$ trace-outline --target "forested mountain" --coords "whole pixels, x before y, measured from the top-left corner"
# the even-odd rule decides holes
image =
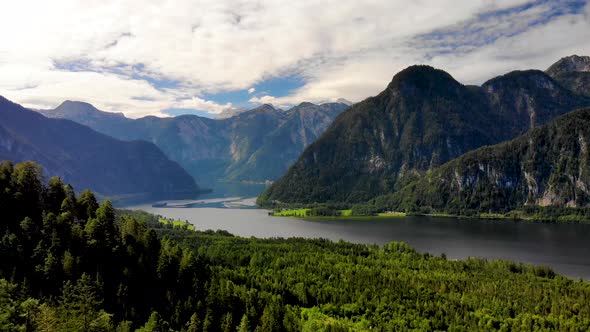
[[[0,97],[0,160],[10,160],[14,162],[33,160],[39,163],[50,174],[56,174],[79,188],[90,188],[104,195],[139,193],[150,193],[159,194],[166,193],[195,192],[199,189],[192,177],[176,163],[170,160],[153,144],[141,141],[121,141],[97,132],[87,127],[68,120],[50,119]]]
[[[590,56],[579,56],[576,55],[567,57],[561,59],[547,69],[546,73],[552,77],[565,87],[579,94],[590,97]]]
[[[332,122],[334,118],[349,106],[342,103],[330,103],[319,105],[304,103],[286,111],[278,110],[270,105],[263,105],[255,109],[239,113],[232,117],[221,119],[211,119],[190,115],[184,115],[171,118],[160,118],[151,116],[134,120],[126,118],[120,115],[101,111],[86,103],[66,101],[54,110],[39,110],[48,117],[66,118],[88,126],[102,133],[124,140],[145,140],[156,144],[168,157],[181,165],[202,184],[216,180],[245,181],[262,182],[275,179],[282,175],[296,159],[307,145],[314,141]]]
[[[476,148],[510,139],[573,109],[590,105],[590,98],[577,95],[564,88],[543,72],[534,70],[513,72],[493,79],[479,87],[462,85],[445,72],[426,66],[412,66],[397,74],[385,90],[378,95],[356,104],[337,118],[334,122],[316,142],[308,147],[295,164],[259,198],[259,203],[268,204],[272,201],[306,203],[335,201],[352,203],[366,201],[376,196],[394,191],[423,175],[427,171]]]
[[[436,211],[448,211],[459,212],[469,210],[480,212],[507,212],[525,205],[569,207],[588,207],[590,203],[590,153],[587,148],[590,143],[590,108],[571,112],[542,127],[533,130],[513,140],[493,146],[482,147],[449,162],[427,174],[424,178],[407,186],[389,197],[377,199],[389,201],[384,204],[391,209],[415,211],[421,208],[430,208]]]
[[[390,243],[382,247],[316,239],[262,239],[234,237],[223,231],[195,232],[162,224],[158,217],[143,212],[115,211],[108,201],[98,204],[92,192],[86,191],[77,196],[72,187],[53,176],[47,183],[42,181],[39,166],[29,162],[17,165],[0,162],[0,209],[3,215],[0,233],[0,331],[87,331],[190,332],[305,331],[479,331],[483,330],[522,331],[554,330],[563,331],[588,331],[590,327],[590,284],[585,281],[575,281],[555,274],[551,269],[501,261],[486,261],[481,259],[453,260],[418,252],[403,243]]]

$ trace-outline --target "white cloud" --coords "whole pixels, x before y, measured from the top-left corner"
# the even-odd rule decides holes
[[[253,87],[252,87],[248,89],[248,94],[251,94],[255,92],[257,90]]]
[[[65,99],[86,100],[107,111],[120,111],[134,117],[150,114],[161,115],[161,109],[191,107],[215,113],[234,106],[205,100],[205,93],[242,89],[252,90],[251,86],[267,78],[296,73],[305,79],[306,85],[286,97],[278,98],[267,96],[250,98],[254,102],[272,102],[277,105],[307,101],[326,101],[341,98],[357,101],[381,91],[396,72],[413,63],[429,63],[446,70],[465,82],[480,83],[485,79],[511,69],[533,67],[544,68],[562,56],[572,53],[590,54],[589,22],[590,6],[586,6],[586,14],[564,16],[511,37],[501,37],[491,44],[477,47],[466,52],[456,51],[430,57],[437,45],[411,43],[418,37],[433,31],[462,25],[475,19],[482,13],[523,4],[529,0],[441,0],[433,1],[371,0],[362,2],[353,0],[304,0],[288,2],[275,0],[249,1],[244,0],[160,1],[130,0],[62,0],[46,1],[22,0],[5,3],[0,15],[0,94],[31,107],[54,107]],[[87,67],[109,69],[101,72],[61,70],[54,64],[83,61]],[[176,86],[159,89],[137,75],[147,75],[154,79],[178,82]]]

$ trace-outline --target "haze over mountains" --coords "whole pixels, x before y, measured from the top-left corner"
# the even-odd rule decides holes
[[[337,119],[315,143],[309,146],[287,174],[272,185],[259,199],[260,204],[268,204],[273,201],[305,203],[324,202],[365,202],[377,196],[395,192],[423,176],[429,171],[465,153],[481,146],[495,144],[520,135],[574,109],[590,106],[590,98],[568,89],[545,73],[537,70],[517,71],[489,80],[480,87],[462,85],[445,72],[426,66],[412,66],[397,74],[382,93],[354,105]],[[579,62],[577,58],[571,58],[571,62]]]
[[[337,115],[344,111],[348,106],[343,103],[328,103],[320,105],[303,103],[286,111],[279,110],[270,105],[263,105],[252,110],[246,111],[225,119],[211,119],[190,115],[184,115],[171,118],[160,118],[151,116],[134,120],[126,118],[121,114],[102,112],[87,103],[67,101],[53,110],[38,111],[48,117],[69,119],[88,126],[100,132],[122,140],[144,140],[154,143],[171,159],[178,162],[201,184],[209,184],[218,180],[261,182],[275,179],[282,175],[297,158],[306,146],[310,144],[330,125]]]
[[[56,175],[75,186],[78,190],[89,188],[104,195],[148,193],[196,193],[199,189],[194,180],[182,167],[170,160],[153,144],[141,141],[121,141],[97,132],[87,127],[68,120],[50,119],[0,97],[0,160],[9,160],[15,163],[32,159],[44,168],[45,174]]]

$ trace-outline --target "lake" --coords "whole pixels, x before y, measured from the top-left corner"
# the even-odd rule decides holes
[[[517,222],[502,220],[484,220],[415,216],[400,218],[380,218],[356,220],[342,219],[303,220],[294,218],[268,216],[267,211],[253,208],[254,198],[230,197],[232,196],[192,200],[157,202],[166,206],[154,207],[151,202],[125,208],[138,209],[176,219],[186,220],[195,225],[199,230],[222,229],[239,236],[267,238],[272,237],[284,237],[325,238],[337,241],[341,239],[351,242],[382,245],[392,241],[403,241],[420,251],[438,255],[445,253],[448,258],[459,259],[470,257],[478,257],[490,259],[505,259],[525,263],[550,266],[558,273],[574,278],[583,278],[590,281],[590,225],[576,224],[556,224],[532,222]]]

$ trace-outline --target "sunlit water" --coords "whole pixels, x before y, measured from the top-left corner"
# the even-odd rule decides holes
[[[176,219],[186,220],[195,225],[199,230],[222,229],[239,236],[267,238],[272,237],[283,237],[326,238],[336,241],[341,239],[352,242],[382,245],[392,241],[403,241],[420,251],[438,255],[444,253],[450,258],[480,257],[490,259],[506,259],[519,262],[550,266],[557,272],[575,278],[583,278],[590,281],[590,225],[535,223],[528,222],[494,221],[428,217],[380,218],[356,220],[302,220],[293,218],[269,216],[266,210],[252,208],[254,200],[237,197],[226,197],[222,199],[214,199],[158,202],[167,203],[167,207],[153,207],[153,203],[137,205],[128,208],[138,209]]]

